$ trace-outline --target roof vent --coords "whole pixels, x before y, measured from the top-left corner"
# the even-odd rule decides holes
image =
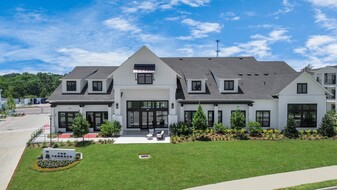
[[[242,76],[243,76],[243,73],[240,73],[237,75]]]
[[[247,76],[251,76],[251,73],[247,73]]]
[[[181,57],[179,60],[183,60]]]
[[[259,74],[258,73],[254,73],[255,76],[259,76]]]
[[[208,58],[208,60],[212,60],[212,58]]]
[[[266,76],[268,76],[270,74],[266,72],[267,73],[262,73]]]
[[[239,57],[240,60],[244,59],[242,58],[244,57]]]

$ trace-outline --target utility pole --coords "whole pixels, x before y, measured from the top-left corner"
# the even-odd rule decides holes
[[[219,52],[220,52],[219,48],[219,44],[220,40],[216,40],[217,45],[216,52],[216,57],[219,57]]]

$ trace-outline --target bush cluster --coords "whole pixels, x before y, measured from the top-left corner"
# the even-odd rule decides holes
[[[74,162],[76,161],[74,160],[38,160],[37,165],[41,168],[55,168],[64,167],[69,165],[73,163]]]
[[[25,116],[25,113],[12,113],[11,116],[14,117],[21,117]]]
[[[122,126],[121,125],[118,121],[111,121],[113,122],[106,120],[100,127],[100,134],[101,136],[106,137],[118,136],[120,132]]]

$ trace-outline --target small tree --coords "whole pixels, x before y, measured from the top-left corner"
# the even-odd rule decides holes
[[[256,137],[261,136],[263,130],[260,123],[258,122],[248,122],[248,126],[249,130],[251,136],[255,136]]]
[[[231,124],[231,128],[234,129],[241,129],[245,128],[245,117],[243,113],[238,109],[236,111],[231,114],[230,122]]]
[[[90,126],[89,122],[85,119],[84,118],[82,114],[78,113],[74,119],[72,126],[73,133],[74,137],[82,137],[83,139],[83,144],[84,142],[84,135],[88,133],[89,133],[89,126]]]
[[[323,118],[319,128],[318,131],[321,135],[329,137],[332,137],[336,135],[335,127],[336,121],[336,113],[333,111],[328,111]]]
[[[197,112],[194,115],[192,121],[192,125],[194,129],[201,130],[206,130],[207,128],[207,124],[208,126],[206,116],[202,109],[201,105],[199,104]]]
[[[5,109],[8,110],[15,110],[16,108],[16,104],[14,98],[11,96],[9,96],[7,100],[7,105]]]
[[[121,126],[119,122],[117,121],[110,121],[106,120],[100,127],[100,134],[103,136],[114,136],[118,135],[121,129]]]
[[[297,138],[299,137],[299,133],[297,129],[296,128],[296,124],[294,118],[291,118],[287,120],[287,126],[285,127],[284,134],[287,138],[291,138],[292,139]]]

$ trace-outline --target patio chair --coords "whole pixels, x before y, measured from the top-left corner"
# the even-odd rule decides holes
[[[161,131],[160,131],[156,134],[157,140],[162,139],[164,139],[164,130],[163,130]]]

